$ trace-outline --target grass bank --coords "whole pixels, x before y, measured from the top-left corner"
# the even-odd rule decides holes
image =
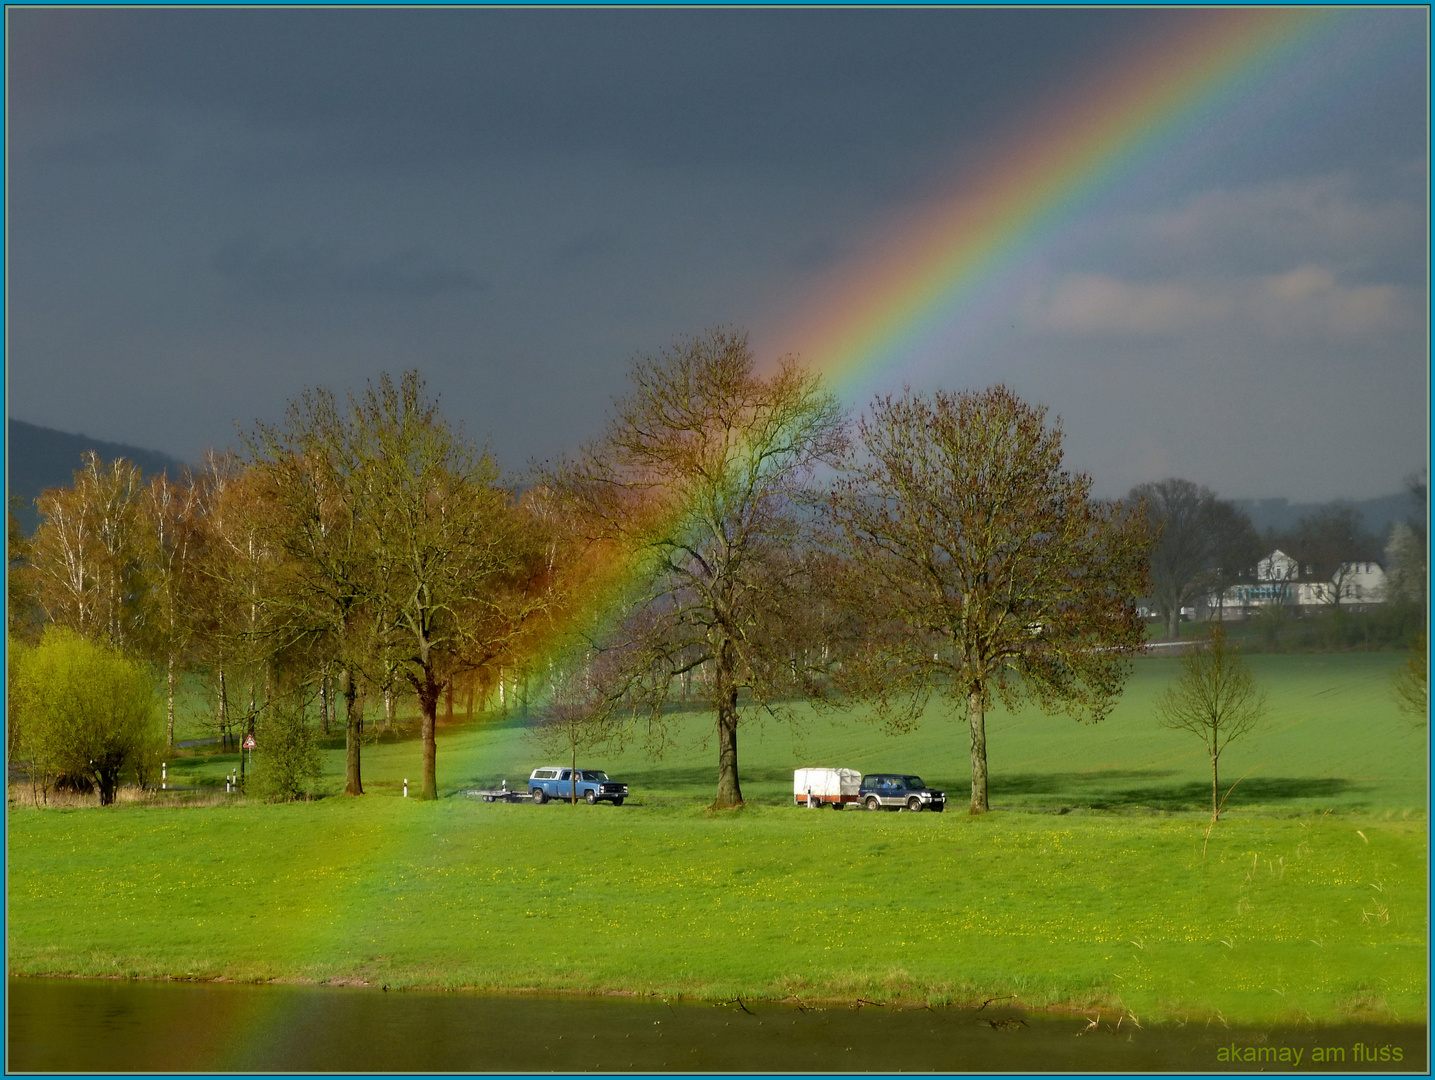
[[[456,793],[481,781],[522,779],[540,759],[516,720],[445,730],[440,737],[440,801],[397,798],[404,775],[416,776],[417,746],[399,741],[366,749],[366,797],[280,806],[246,804],[34,810],[18,802],[9,807],[8,957],[11,973],[370,982],[374,985],[634,992],[709,998],[769,997],[976,1002],[1007,994],[1023,1005],[1119,1008],[1143,1017],[1223,1016],[1231,1021],[1420,1020],[1426,1008],[1427,839],[1424,738],[1396,713],[1385,688],[1396,656],[1254,657],[1273,707],[1263,733],[1231,748],[1229,779],[1250,768],[1202,859],[1206,773],[1198,744],[1154,725],[1149,703],[1175,669],[1170,660],[1143,660],[1120,708],[1095,728],[1030,712],[991,719],[992,797],[1001,809],[986,817],[797,810],[790,803],[791,768],[810,763],[919,772],[963,801],[965,729],[940,716],[899,739],[844,716],[807,715],[801,727],[748,727],[741,749],[747,810],[708,815],[714,773],[705,717],[693,714],[675,752],[659,763],[631,752],[597,761],[635,786],[635,800],[621,808],[482,804]],[[234,755],[184,758],[179,773],[199,786],[228,772]]]

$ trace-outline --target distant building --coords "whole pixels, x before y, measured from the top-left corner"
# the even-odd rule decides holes
[[[1338,600],[1342,604],[1350,603],[1361,606],[1366,604],[1383,602],[1386,598],[1386,575],[1379,563],[1364,561],[1343,564],[1330,582],[1300,582],[1297,601],[1302,607],[1331,606]]]
[[[1208,596],[1205,603],[1209,611],[1224,619],[1242,618],[1253,609],[1274,605],[1284,605],[1296,610],[1317,610],[1338,603],[1358,608],[1385,601],[1386,577],[1383,567],[1371,561],[1345,563],[1329,581],[1314,580],[1309,566],[1303,569],[1293,557],[1277,549],[1257,563],[1254,582],[1231,585],[1221,593]]]

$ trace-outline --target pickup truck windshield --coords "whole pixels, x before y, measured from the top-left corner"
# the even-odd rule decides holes
[[[581,779],[591,781],[604,781],[608,779],[606,772],[601,770],[582,770],[581,775]]]

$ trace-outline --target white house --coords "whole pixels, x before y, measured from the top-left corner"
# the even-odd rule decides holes
[[[1362,604],[1383,602],[1386,597],[1386,576],[1382,567],[1377,563],[1365,561],[1342,564],[1340,569],[1329,582],[1303,582],[1299,584],[1296,602],[1303,606],[1331,605],[1337,602]]]
[[[1378,563],[1367,561],[1344,563],[1330,581],[1312,580],[1308,567],[1306,574],[1294,558],[1277,549],[1257,563],[1254,582],[1231,585],[1223,593],[1207,597],[1207,607],[1212,610],[1221,609],[1227,618],[1236,617],[1245,609],[1277,604],[1314,608],[1335,604],[1338,595],[1340,603],[1366,604],[1383,602],[1385,598],[1385,572]]]

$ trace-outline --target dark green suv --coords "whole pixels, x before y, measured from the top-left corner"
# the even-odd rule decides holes
[[[917,812],[924,810],[943,811],[946,803],[945,793],[928,788],[919,776],[907,774],[872,774],[863,776],[858,793],[858,801],[866,810],[890,809]]]

